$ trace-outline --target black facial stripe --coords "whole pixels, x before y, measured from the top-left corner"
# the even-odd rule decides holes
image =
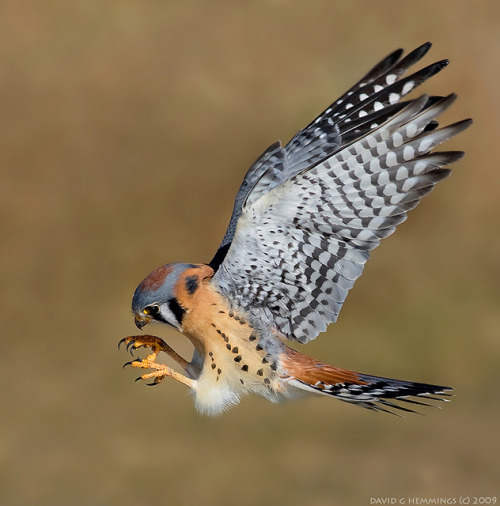
[[[159,314],[153,318],[155,319],[153,320],[164,323],[168,325],[177,330],[177,327],[176,327],[169,322],[165,319]]]
[[[168,306],[170,310],[173,314],[179,324],[181,324],[183,318],[186,311],[178,302],[177,299],[173,298],[168,300]]]
[[[185,283],[186,289],[190,295],[194,294],[194,292],[198,289],[199,283],[198,277],[196,276],[189,276],[185,278]]]

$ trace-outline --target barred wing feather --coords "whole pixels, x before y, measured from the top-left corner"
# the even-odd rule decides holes
[[[376,92],[376,100],[359,92],[366,89],[367,84],[357,84],[348,99],[351,106],[346,110],[337,102],[323,113],[319,122],[334,128],[336,136],[343,132],[336,149],[317,163],[303,166],[309,155],[301,153],[301,149],[308,151],[303,139],[293,140],[284,149],[291,145],[289,166],[300,167],[300,171],[292,170],[276,184],[264,184],[257,193],[249,192],[242,204],[232,239],[212,280],[235,305],[291,339],[304,342],[314,339],[330,322],[335,322],[348,292],[362,272],[370,251],[378,245],[381,239],[391,234],[434,185],[450,173],[445,167],[462,156],[460,152],[431,152],[435,147],[467,127],[471,121],[464,121],[437,130],[435,118],[455,100],[453,95],[446,98],[424,96],[404,103],[397,102],[391,94],[399,90],[398,101],[406,86],[396,80],[401,73],[403,59],[398,62],[395,78],[387,79],[387,69],[382,65],[372,71],[372,78],[379,83],[381,71],[391,90],[385,99],[381,91]],[[353,99],[367,101],[363,110]],[[407,58],[412,61],[417,57],[411,53]],[[356,126],[349,128],[348,118]],[[350,117],[351,108],[357,112]]]
[[[303,170],[311,167],[335,152],[343,145],[379,124],[405,106],[397,101],[448,64],[446,60],[435,63],[411,75],[405,79],[398,80],[408,69],[428,52],[431,44],[427,42],[401,59],[402,50],[395,51],[380,62],[346,93],[332,104],[312,122],[293,137],[284,148],[277,142],[266,149],[247,172],[236,196],[232,216],[221,244],[210,264],[215,270],[221,264],[233,239],[239,217],[244,203],[250,197],[254,200],[265,193]]]

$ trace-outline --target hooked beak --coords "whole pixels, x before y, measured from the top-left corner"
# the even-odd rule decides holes
[[[135,315],[135,324],[138,328],[140,330],[148,323],[150,322],[151,318],[145,315],[142,315],[139,314]]]

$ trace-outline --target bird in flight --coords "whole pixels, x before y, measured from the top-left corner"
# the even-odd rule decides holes
[[[287,340],[307,343],[336,321],[345,298],[359,276],[370,253],[382,239],[392,234],[413,207],[451,172],[446,167],[463,157],[463,152],[432,150],[469,126],[471,119],[439,128],[436,118],[453,103],[455,96],[424,96],[406,101],[403,97],[445,67],[449,61],[438,61],[404,78],[405,72],[428,52],[430,42],[403,56],[403,50],[393,52],[374,67],[363,78],[288,142],[284,147],[278,142],[270,146],[248,170],[238,191],[227,231],[213,259],[207,264],[169,264],[158,267],[139,284],[133,296],[132,307],[138,329],[153,321],[168,324],[186,336],[195,348],[189,362],[158,337],[151,335],[130,336],[122,340],[130,351],[143,347],[152,351],[145,359],[136,359],[126,365],[151,370],[138,378],[158,384],[168,375],[192,389],[198,411],[215,415],[238,403],[244,394],[256,394],[276,402],[309,394],[328,396],[373,410],[413,412],[418,405],[427,405],[428,400],[445,400],[452,388],[385,378],[326,365],[287,346]],[[156,360],[159,353],[164,351],[183,369],[182,373]]]

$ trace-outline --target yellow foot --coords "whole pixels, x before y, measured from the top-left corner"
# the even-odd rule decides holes
[[[136,359],[123,365],[148,369],[157,369],[154,371],[143,375],[137,378],[136,381],[140,380],[153,379],[153,383],[148,383],[149,387],[158,384],[167,376],[171,377],[192,388],[194,387],[195,381],[181,374],[164,364],[157,363],[155,360],[159,352],[162,351],[166,353],[180,364],[185,369],[188,363],[185,359],[178,354],[160,338],[152,335],[143,335],[139,336],[130,336],[123,339],[119,342],[118,347],[124,342],[127,346],[127,350],[133,355],[133,350],[141,347],[150,348],[153,352],[143,360]]]
[[[153,379],[153,382],[146,385],[153,386],[159,384],[167,376],[171,377],[179,381],[189,387],[194,389],[195,381],[181,374],[164,364],[157,363],[146,359],[142,360],[138,359],[127,363],[123,366],[129,365],[135,367],[149,369],[156,369],[156,371],[139,376],[135,381]]]
[[[171,347],[166,344],[164,340],[156,336],[148,335],[142,335],[138,336],[129,336],[121,340],[118,344],[119,349],[122,344],[126,344],[127,351],[128,351],[133,355],[133,350],[142,347],[148,348],[152,350],[152,353],[145,359],[154,362],[159,352],[164,351],[168,354],[176,352]]]

